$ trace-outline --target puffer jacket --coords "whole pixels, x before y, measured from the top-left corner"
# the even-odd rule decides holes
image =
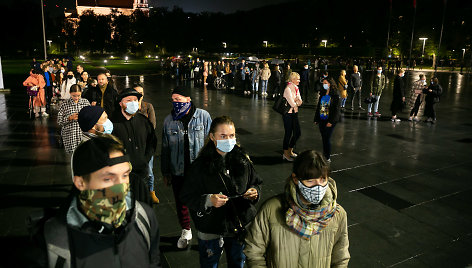
[[[285,214],[289,206],[286,200],[287,196],[283,194],[274,197],[265,202],[261,207],[255,219],[248,229],[248,234],[246,237],[246,245],[244,252],[247,257],[247,263],[248,267],[300,268],[337,267],[347,267],[350,257],[348,249],[349,245],[347,227],[347,212],[337,203],[337,210],[334,215],[328,223],[327,227],[322,230],[320,234],[312,236],[307,240],[298,235],[287,226],[285,219]],[[329,187],[322,201],[321,206],[327,205],[334,200],[336,200],[337,192],[335,181],[329,177]]]

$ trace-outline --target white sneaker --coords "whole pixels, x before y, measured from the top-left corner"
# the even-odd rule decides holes
[[[183,249],[187,247],[190,243],[192,239],[192,234],[191,229],[189,230],[183,229],[180,237],[177,243],[177,247],[181,249]]]
[[[50,115],[45,112],[43,112],[42,115],[42,117],[47,117]]]
[[[40,116],[39,113],[35,113],[35,118],[38,118]]]

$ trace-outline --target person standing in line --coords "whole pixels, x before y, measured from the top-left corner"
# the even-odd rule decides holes
[[[115,111],[116,102],[118,95],[117,91],[113,87],[109,82],[109,81],[105,73],[100,73],[97,77],[98,86],[89,89],[87,93],[87,97],[90,102],[92,106],[99,106],[103,108],[110,117],[112,117]]]
[[[203,63],[203,83],[204,85],[208,85],[207,80],[209,73],[209,68],[208,63],[209,62],[205,61]]]
[[[254,94],[258,94],[259,84],[260,77],[261,73],[261,70],[259,66],[259,63],[256,63],[251,75],[252,87],[252,93]]]
[[[292,72],[290,79],[284,91],[283,97],[287,100],[287,102],[291,107],[288,112],[282,115],[284,125],[283,154],[282,159],[292,162],[297,156],[293,151],[297,141],[300,138],[301,134],[300,126],[298,116],[298,107],[302,105],[303,102],[301,98],[299,88],[298,86],[300,82],[300,76],[297,72]]]
[[[401,120],[397,117],[397,113],[401,111],[403,107],[403,103],[405,102],[405,85],[404,78],[403,78],[405,73],[403,69],[400,69],[396,71],[397,74],[394,81],[393,97],[391,105],[392,117],[391,121],[394,122],[400,122]]]
[[[45,64],[43,67],[43,76],[46,83],[45,87],[46,107],[46,112],[50,113],[50,109],[51,101],[53,94],[53,85],[55,78],[55,77],[50,70],[50,66],[49,66]]]
[[[60,127],[61,125],[61,135],[66,153],[71,154],[80,143],[82,140],[82,132],[79,125],[78,120],[78,116],[81,109],[87,106],[91,106],[87,99],[81,98],[82,90],[79,85],[76,84],[71,86],[70,90],[70,94],[71,98],[63,102],[60,107],[57,117],[57,122]]]
[[[61,93],[60,91],[61,96],[61,100],[64,101],[70,99],[70,87],[75,84],[77,84],[77,81],[72,71],[68,71],[64,81],[63,82],[61,86]]]
[[[372,117],[374,115],[372,112],[372,107],[374,104],[374,112],[376,117],[380,117],[381,115],[378,111],[378,109],[380,97],[388,82],[386,77],[385,76],[382,72],[382,67],[378,65],[376,75],[373,77],[371,85],[370,96],[375,98],[375,103],[369,103],[368,106],[368,117]]]
[[[329,175],[329,164],[320,153],[312,150],[302,152],[293,163],[292,173],[287,179],[284,193],[275,196],[266,201],[259,210],[254,220],[248,228],[244,252],[247,257],[247,267],[301,267],[306,268],[329,267],[347,267],[350,259],[348,230],[347,225],[347,214],[343,207],[337,202],[338,194],[336,183]]]
[[[346,102],[348,94],[347,95],[348,82],[346,78],[346,70],[341,70],[340,75],[338,79],[337,86],[340,94],[341,100],[340,111],[343,112],[344,112]]]
[[[46,113],[46,107],[45,90],[44,88],[46,84],[40,70],[31,69],[30,71],[30,75],[23,83],[24,86],[29,87],[37,87],[37,95],[32,99],[33,103],[33,110],[35,114],[35,118],[38,118],[40,116],[40,112],[42,117],[46,117],[50,116]]]
[[[245,257],[243,252],[245,229],[254,218],[256,213],[255,205],[259,199],[260,195],[262,180],[257,174],[249,157],[242,147],[237,143],[234,123],[228,116],[222,116],[214,119],[211,124],[209,138],[196,160],[192,163],[190,172],[186,174],[185,182],[181,194],[181,199],[190,209],[192,218],[198,231],[198,245],[201,268],[213,268],[218,266],[223,249],[226,254],[228,267],[244,267]]]
[[[433,124],[437,123],[436,122],[436,115],[434,107],[435,104],[439,103],[443,90],[439,82],[437,77],[435,77],[431,79],[431,83],[428,88],[424,90],[425,95],[426,93],[425,102],[425,110],[424,114],[426,118],[427,118],[425,122],[430,122]]]
[[[113,124],[108,118],[108,116],[104,110],[99,106],[84,106],[80,111],[78,115],[78,122],[79,126],[82,131],[81,140],[83,142],[95,137],[100,136],[104,134],[111,134],[113,131]]]
[[[164,120],[162,134],[161,167],[161,171],[166,185],[172,185],[177,213],[179,223],[182,229],[181,235],[177,243],[178,248],[185,248],[190,244],[192,237],[189,212],[188,207],[183,204],[180,197],[185,177],[189,170],[191,164],[197,157],[200,150],[205,145],[205,140],[209,132],[212,120],[209,113],[202,109],[196,108],[191,100],[189,88],[180,86],[174,89],[171,96],[173,108],[170,114]]]
[[[351,103],[351,111],[354,111],[354,104],[356,96],[357,96],[358,100],[358,106],[359,110],[365,110],[361,105],[362,93],[361,95],[362,85],[362,78],[357,65],[353,65],[353,72],[351,75],[350,79],[349,84],[353,91]]]
[[[264,67],[261,72],[261,95],[263,96],[267,96],[267,93],[268,81],[271,75],[271,71],[270,71],[268,63],[264,63]]]
[[[272,98],[275,98],[275,96],[280,95],[282,79],[282,76],[279,65],[275,65],[274,70],[271,77],[272,77]]]
[[[284,82],[288,83],[290,78],[290,73],[291,75],[292,71],[290,63],[288,63],[284,73]]]
[[[300,87],[301,93],[300,95],[302,96],[306,103],[308,103],[308,93],[310,85],[309,83],[310,73],[309,67],[308,64],[305,64],[301,72],[300,73]]]
[[[156,126],[156,119],[155,110],[152,104],[144,101],[144,89],[142,84],[137,84],[134,86],[134,90],[135,90],[143,96],[138,100],[139,108],[138,112],[142,114],[147,117],[153,126],[155,132]],[[160,202],[156,195],[154,189],[154,175],[153,170],[154,164],[154,155],[152,155],[148,165],[149,165],[149,169],[148,184],[151,198],[152,202],[156,204]]]
[[[419,75],[419,80],[415,81],[413,85],[412,90],[409,101],[409,107],[412,107],[410,114],[409,121],[419,121],[418,117],[417,117],[421,104],[423,103],[425,94],[423,94],[423,90],[427,88],[426,85],[426,78],[423,73]]]
[[[319,128],[321,134],[323,146],[323,153],[325,157],[326,161],[331,162],[330,156],[331,154],[331,137],[335,127],[340,118],[340,103],[339,99],[338,91],[333,80],[332,79],[328,80],[326,78],[323,82],[323,88],[320,92],[320,99],[319,99],[314,119],[315,124],[317,124]],[[324,96],[330,96],[325,98]]]

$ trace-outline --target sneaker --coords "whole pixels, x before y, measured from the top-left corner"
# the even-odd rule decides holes
[[[38,118],[40,116],[39,113],[35,113],[35,118]]]
[[[331,163],[331,159],[329,159],[325,160],[329,163]]]
[[[364,111],[365,109],[363,107],[359,106],[359,110],[360,110]]]
[[[413,121],[413,118],[411,117],[409,117],[408,121]]]
[[[421,120],[417,117],[415,117],[412,119],[416,122],[419,122]]]
[[[48,114],[45,112],[44,112],[40,115],[43,117],[47,117],[50,115]]]
[[[368,117],[372,117],[373,115],[370,111],[368,114]]]
[[[181,249],[183,249],[187,247],[190,243],[192,239],[192,233],[190,228],[189,230],[183,229],[180,237],[177,243],[177,247]]]
[[[349,109],[352,111],[354,111],[354,108],[352,107]]]
[[[378,117],[382,116],[381,115],[379,112],[375,112],[375,116]]]

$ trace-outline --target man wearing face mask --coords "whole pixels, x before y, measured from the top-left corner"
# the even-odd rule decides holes
[[[225,250],[228,267],[243,267],[245,259],[243,252],[244,244],[245,228],[254,219],[256,212],[255,205],[260,197],[262,179],[258,176],[248,155],[237,143],[234,123],[227,115],[213,119],[210,129],[209,140],[201,150],[197,159],[192,163],[191,170],[186,175],[181,194],[182,201],[188,206],[197,230],[198,242],[200,257],[200,267],[217,267],[223,249]]]
[[[386,77],[385,76],[382,72],[382,68],[380,65],[377,69],[377,74],[373,77],[371,85],[370,97],[374,97],[376,99],[375,103],[369,103],[368,106],[368,116],[371,117],[374,115],[372,112],[372,106],[374,105],[374,111],[376,117],[380,117],[381,115],[378,111],[378,109],[380,97],[388,82]]]
[[[347,213],[337,202],[338,193],[335,181],[329,177],[329,165],[320,153],[311,150],[303,152],[295,159],[291,176],[287,180],[284,193],[271,198],[262,205],[256,217],[250,226],[246,238],[246,247],[244,251],[247,257],[247,267],[293,267],[295,263],[299,267],[309,268],[324,267],[347,267],[350,259],[347,223]]]
[[[85,141],[95,137],[100,136],[104,134],[111,134],[113,131],[113,124],[108,118],[108,116],[105,111],[101,107],[97,106],[86,106],[81,109],[78,115],[78,122],[82,132],[81,140]]]
[[[118,97],[117,102],[119,102],[120,109],[117,109],[111,119],[114,126],[112,134],[119,138],[123,143],[127,152],[130,156],[131,162],[133,166],[133,172],[139,179],[131,182],[136,199],[148,203],[150,202],[149,190],[146,182],[149,170],[148,164],[156,149],[157,143],[157,138],[153,126],[147,117],[138,112],[139,108],[139,104],[138,100],[143,96],[134,89],[128,88],[123,91]]]
[[[109,134],[99,137],[93,138],[79,145],[74,152],[71,162],[74,187],[67,201],[55,216],[47,221],[44,226],[44,235],[47,253],[47,265],[40,265],[50,267],[160,267],[159,240],[159,231],[156,216],[152,208],[143,203],[134,200],[133,196],[130,192],[130,179],[131,165],[122,143]]]
[[[172,185],[175,200],[178,219],[182,229],[182,232],[177,244],[177,248],[185,248],[189,245],[192,238],[192,234],[190,226],[190,218],[188,209],[181,201],[179,196],[184,182],[184,176],[187,173],[191,163],[196,159],[200,150],[205,145],[205,140],[209,132],[212,121],[210,115],[207,111],[195,107],[191,100],[190,93],[190,89],[185,87],[176,87],[172,92],[172,102],[173,108],[171,112],[165,119],[163,124],[162,139],[161,162],[161,171],[164,178],[164,182],[168,185]]]

